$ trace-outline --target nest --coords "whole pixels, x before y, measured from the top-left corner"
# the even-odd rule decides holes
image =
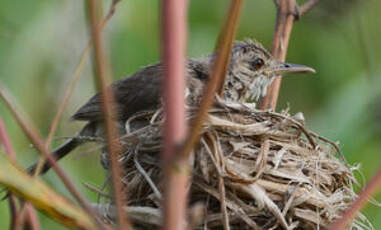
[[[232,229],[327,229],[329,224],[336,220],[356,197],[353,187],[355,180],[351,169],[347,164],[336,144],[310,131],[305,128],[303,115],[299,113],[291,117],[287,111],[280,113],[260,111],[242,104],[232,104],[219,101],[210,112],[203,128],[199,145],[194,151],[190,160],[191,170],[191,184],[189,188],[189,224],[196,229],[226,229],[226,224]],[[159,229],[162,223],[161,204],[163,187],[160,161],[161,133],[163,121],[162,110],[137,114],[126,122],[126,135],[121,139],[126,151],[120,159],[124,166],[126,175],[123,180],[128,198],[127,210],[132,221],[137,229]],[[100,213],[110,221],[114,221],[116,216],[112,201],[96,204]],[[349,229],[371,229],[365,218],[357,218]],[[107,168],[107,162],[104,157],[103,165]],[[196,113],[190,112],[189,119]]]

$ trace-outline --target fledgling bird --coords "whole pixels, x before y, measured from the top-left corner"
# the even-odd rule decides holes
[[[290,73],[315,73],[315,70],[309,67],[300,65],[285,63],[279,61],[272,57],[270,53],[258,42],[251,40],[237,41],[232,45],[231,58],[223,90],[223,99],[227,101],[236,102],[245,102],[248,100],[257,100],[262,96],[266,95],[268,85],[279,75]],[[134,114],[143,111],[157,109],[161,104],[161,82],[163,78],[163,70],[161,62],[143,68],[131,75],[115,82],[110,86],[113,90],[115,98],[115,103],[116,117],[113,118],[120,127],[124,127],[126,120]],[[86,103],[72,116],[73,120],[86,121],[87,123],[81,131],[74,137],[68,140],[53,152],[54,158],[58,160],[65,156],[77,147],[87,141],[83,137],[98,137],[103,135],[103,115],[101,107],[101,98],[99,93],[94,96]],[[204,86],[207,84],[211,71],[211,67],[216,56],[214,53],[203,58],[197,59],[187,59],[186,68],[187,87],[186,91],[187,103],[196,105],[202,95]],[[50,165],[45,163],[40,173],[44,173],[50,169]],[[31,173],[36,169],[36,163],[27,170]]]

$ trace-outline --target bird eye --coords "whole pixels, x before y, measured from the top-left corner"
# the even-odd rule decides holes
[[[254,60],[253,65],[254,69],[257,70],[261,68],[264,64],[264,63],[263,59],[260,58],[256,58],[258,59]]]

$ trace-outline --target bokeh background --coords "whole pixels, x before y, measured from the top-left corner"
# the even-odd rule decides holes
[[[292,113],[303,111],[309,128],[322,135],[340,143],[341,148],[349,162],[360,169],[356,176],[363,185],[381,166],[381,16],[381,0],[322,0],[320,5],[295,24],[290,41],[287,61],[307,65],[314,67],[318,73],[313,76],[289,76],[283,80],[278,110],[289,108]],[[15,100],[38,128],[42,135],[46,137],[51,122],[77,64],[81,53],[89,40],[84,1],[72,0],[44,0],[24,1],[2,0],[0,10],[0,80],[13,95]],[[132,73],[141,67],[159,61],[159,0],[122,0],[114,16],[105,31],[108,55],[111,59],[114,80]],[[189,29],[188,52],[191,57],[204,56],[212,51],[228,5],[229,0],[191,0],[189,11]],[[275,11],[272,0],[247,0],[244,9],[237,37],[241,39],[248,37],[261,41],[266,47],[270,47],[275,21]],[[83,182],[101,186],[104,179],[104,172],[99,163],[99,155],[92,150],[94,145],[81,148],[61,162],[77,186],[94,202],[97,196],[83,186]],[[92,79],[92,67],[88,62],[58,128],[53,146],[59,145],[65,137],[73,135],[82,124],[77,122],[69,122],[70,115],[94,93],[94,87]],[[25,167],[35,161],[37,154],[4,106],[0,103],[0,115],[5,122],[20,164]],[[376,230],[381,228],[381,208],[370,204],[363,211]],[[7,229],[9,224],[9,215],[7,202],[0,202],[0,229]],[[50,172],[43,178],[62,193],[69,196],[67,192],[54,174]],[[41,222],[43,229],[65,229],[42,215]],[[104,12],[108,9],[110,1],[104,1]],[[379,191],[376,200],[381,201],[381,195]]]

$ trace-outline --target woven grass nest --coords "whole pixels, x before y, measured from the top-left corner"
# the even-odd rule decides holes
[[[304,123],[304,119],[301,113],[291,116],[285,111],[281,113],[257,110],[247,105],[230,103],[219,101],[211,110],[203,127],[200,141],[190,160],[192,183],[189,189],[189,223],[196,229],[224,229],[224,220],[233,229],[326,229],[331,222],[340,217],[342,213],[356,197],[353,186],[356,182],[351,169],[349,168],[336,144],[306,129]],[[138,114],[127,121],[126,126],[127,135],[121,138],[125,151],[121,159],[127,172],[123,179],[128,197],[128,213],[136,229],[159,229],[162,223],[161,202],[163,187],[160,164],[161,134],[163,121],[162,110]],[[116,216],[115,209],[110,200],[96,205],[100,213],[110,221],[114,221]],[[353,222],[350,229],[371,229],[365,218],[360,217]],[[189,120],[195,115],[197,110],[189,113]],[[107,167],[105,160],[103,165]]]

